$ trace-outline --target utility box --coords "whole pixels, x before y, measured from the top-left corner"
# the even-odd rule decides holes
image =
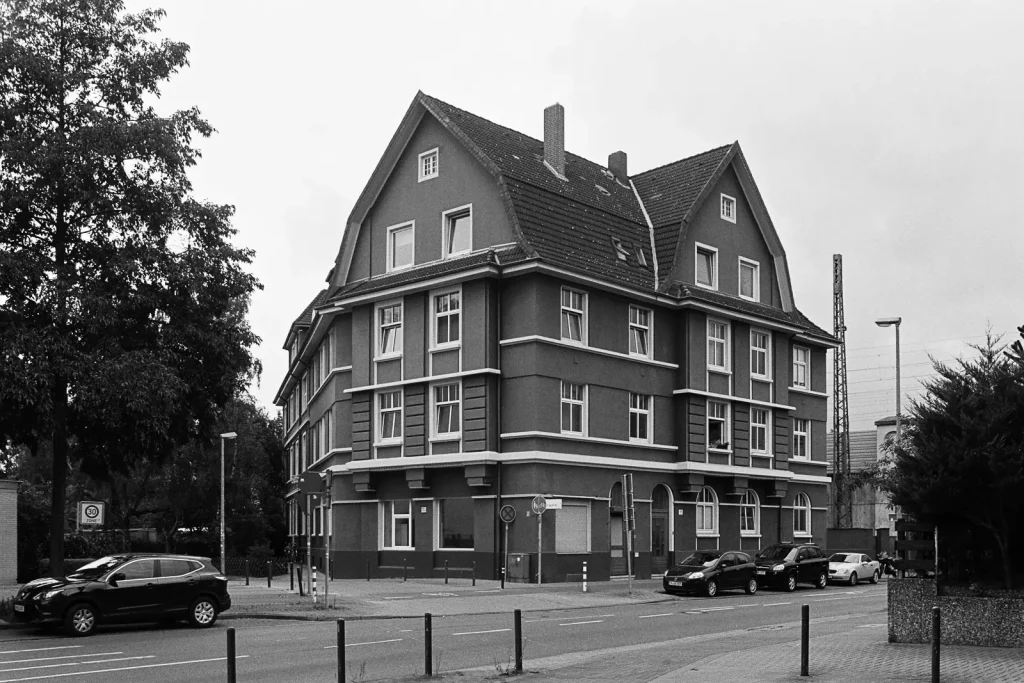
[[[530,564],[531,555],[527,553],[509,553],[508,558],[507,580],[510,582],[527,583],[531,583],[532,574],[530,570]]]

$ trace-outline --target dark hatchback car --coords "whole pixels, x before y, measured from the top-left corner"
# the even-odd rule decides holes
[[[743,588],[750,595],[757,591],[758,585],[755,575],[755,566],[750,557],[745,553],[734,551],[698,551],[691,554],[680,563],[670,569],[664,574],[663,587],[666,593],[701,593],[713,598],[720,590]]]
[[[162,554],[124,554],[105,557],[85,565],[62,579],[42,578],[27,583],[16,595],[13,606],[15,619],[25,622],[62,622],[70,635],[89,636],[100,622],[153,621],[173,622],[185,618],[195,627],[210,627],[216,620],[217,616],[232,605],[225,578],[212,564],[210,558]]]
[[[782,588],[788,591],[794,591],[799,583],[809,583],[823,589],[827,586],[828,570],[828,559],[817,545],[808,543],[797,543],[789,542],[771,545],[758,552],[755,558],[757,579],[760,584]]]

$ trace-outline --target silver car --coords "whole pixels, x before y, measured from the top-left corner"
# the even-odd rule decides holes
[[[857,585],[860,580],[868,580],[873,584],[877,584],[881,574],[880,563],[866,555],[858,553],[835,553],[829,557],[828,581],[833,582],[842,582]]]

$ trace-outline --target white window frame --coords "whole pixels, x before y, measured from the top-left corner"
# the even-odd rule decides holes
[[[434,148],[418,154],[418,183],[435,178],[439,176],[439,147]],[[432,172],[424,173],[424,162],[430,155],[434,157]]]
[[[717,495],[713,488],[705,485],[698,494],[695,507],[695,523],[696,535],[699,537],[711,537],[718,536],[719,532],[719,503]],[[701,528],[705,523],[708,509],[710,510],[711,520],[711,528]]]
[[[472,204],[468,204],[442,212],[442,236],[441,234],[442,247],[441,251],[442,259],[446,259],[469,253],[473,250],[473,217]],[[465,249],[458,251],[449,251],[449,223],[452,218],[457,218],[467,214],[469,218],[469,246]]]
[[[560,408],[559,412],[560,420],[560,430],[562,434],[566,434],[580,436],[586,436],[587,432],[588,413],[587,406],[587,385],[570,382],[562,380],[560,387]],[[572,406],[581,406],[580,410],[581,422],[579,431],[574,431],[570,429],[566,429],[564,424],[562,424],[562,407],[567,403],[570,407],[570,428],[571,426]],[[571,387],[579,387],[581,391],[579,400],[571,397]],[[567,386],[570,387],[570,398],[565,395]]]
[[[772,413],[769,409],[759,407],[755,405],[750,407],[749,440],[750,450],[752,454],[759,455],[770,455],[771,451],[771,444],[769,439],[771,432]],[[763,446],[759,447],[755,447],[755,430],[762,431]],[[762,413],[764,417],[765,422],[755,422],[755,417],[758,413]]]
[[[560,313],[559,322],[561,339],[566,342],[583,346],[587,346],[588,338],[587,328],[588,326],[588,296],[586,292],[574,288],[562,286],[560,290]],[[570,318],[574,315],[580,315],[580,333],[581,339],[577,340],[564,336],[561,330],[563,319]],[[582,300],[581,308],[577,309],[572,307],[572,293],[581,296]],[[564,304],[564,298],[566,293],[570,294],[569,301],[569,305]],[[572,326],[567,326],[570,331]]]
[[[462,401],[463,395],[461,381],[454,381],[435,384],[430,386],[431,411],[430,416],[430,437],[432,441],[455,441],[461,438],[461,429],[463,418]],[[446,405],[454,406],[457,413],[457,430],[452,432],[438,432],[439,408]],[[445,387],[452,387],[456,387],[457,395],[454,401],[449,397],[443,401],[438,401],[438,390]]]
[[[750,333],[750,373],[752,378],[764,381],[770,381],[772,365],[771,360],[772,337],[770,331],[753,328]],[[756,367],[755,356],[764,355],[764,374],[760,373],[755,370]],[[765,344],[763,348],[756,345],[755,340],[758,335],[764,338]]]
[[[754,302],[760,302],[760,283],[759,279],[760,271],[760,267],[759,262],[740,256],[738,259],[738,269],[737,292],[740,298],[746,300]],[[744,266],[752,268],[753,272],[752,279],[752,292],[751,296],[744,295],[742,291],[742,274]]]
[[[811,455],[810,449],[811,429],[811,420],[802,418],[793,418],[793,451],[792,458],[800,460],[809,460]],[[798,454],[798,443],[803,442],[802,454]],[[804,423],[805,429],[800,429],[801,423]]]
[[[635,305],[629,305],[629,312],[628,326],[629,336],[629,355],[642,358],[653,358],[653,321],[654,315],[653,310]],[[645,338],[646,349],[646,353],[641,353],[633,350],[633,345],[634,339],[641,337]],[[641,313],[646,315],[646,324],[640,322]],[[634,312],[637,313],[637,321],[634,323]]]
[[[811,356],[811,352],[810,348],[801,346],[793,346],[793,353],[792,386],[796,388],[806,389],[810,389]],[[803,369],[803,381],[799,382],[800,369]],[[806,360],[800,360],[801,352],[806,354]]]
[[[706,411],[707,413],[706,422],[707,436],[706,440],[708,449],[718,451],[732,451],[731,432],[731,404],[723,401],[719,401],[708,399]],[[723,436],[729,440],[724,442],[726,446],[714,445],[710,442],[710,425],[713,417],[711,409],[712,405],[724,406],[724,419],[715,415],[714,419],[724,421],[723,432]]]
[[[432,349],[448,349],[461,347],[463,315],[463,299],[461,287],[457,288],[434,292],[431,297],[431,335]],[[454,315],[458,315],[458,324],[455,329],[457,339],[451,341],[451,325],[450,320],[447,321],[449,328],[449,342],[438,342],[438,329],[441,318],[449,318]],[[443,298],[448,298],[457,296],[458,308],[453,311],[450,306],[450,298],[449,301],[449,310],[444,312],[438,312],[438,303]]]
[[[409,504],[409,512],[404,514],[395,513],[394,500],[380,501],[379,513],[380,527],[379,534],[380,548],[384,550],[413,550],[415,541],[413,512],[415,500],[405,499]],[[397,526],[396,519],[407,519],[409,524],[409,545],[400,546],[395,544],[395,531]],[[391,518],[391,539],[385,538],[385,517],[389,513]]]
[[[415,221],[410,221],[391,226],[387,228],[387,239],[386,250],[387,254],[386,269],[387,272],[397,272],[412,267],[415,263]],[[411,232],[412,238],[412,246],[409,263],[405,265],[400,265],[396,266],[394,263],[393,234],[407,229]]]
[[[714,247],[700,243],[695,243],[694,262],[695,271],[694,272],[694,281],[697,286],[707,289],[717,291],[719,288],[718,268],[719,264],[718,253],[718,249]],[[697,265],[701,250],[710,253],[712,257],[711,280],[711,285],[699,282],[697,273],[698,273]]]
[[[654,397],[651,395],[629,392],[629,441],[632,443],[646,444],[653,443],[653,411]],[[636,418],[638,427],[641,420],[645,421],[646,425],[646,437],[633,436],[634,415],[638,416]],[[639,434],[639,427],[637,431]]]
[[[811,503],[809,497],[806,493],[800,492],[795,496],[793,504],[793,533],[794,537],[808,537],[812,536],[812,529],[811,516],[812,512]],[[806,524],[806,529],[799,529],[798,522],[801,516],[804,516]]]
[[[736,222],[736,214],[737,204],[735,198],[727,194],[721,193],[720,198],[720,215],[722,219],[735,224]]]
[[[374,311],[375,339],[374,351],[375,355],[374,360],[381,360],[401,358],[404,350],[404,304],[402,300],[393,300],[386,302],[381,302],[376,305]],[[385,352],[382,346],[384,339],[384,327],[397,328],[396,337],[396,350]],[[385,325],[382,315],[384,310],[397,307],[401,318],[398,323],[391,322]]]
[[[708,317],[707,322],[707,366],[708,370],[720,373],[730,373],[731,363],[731,326],[729,322],[722,320]],[[722,349],[723,365],[713,364],[712,344],[721,345]],[[724,331],[724,337],[712,336],[713,326],[720,326]]]
[[[374,397],[376,418],[375,445],[386,446],[401,445],[403,441],[404,411],[404,393],[401,387],[393,390],[377,392]],[[391,436],[385,437],[383,432],[384,426],[384,412],[397,413],[397,436]],[[386,396],[393,396],[398,395],[398,405],[384,408],[382,399]]]
[[[751,489],[747,489],[740,501],[741,512],[740,519],[740,535],[743,537],[755,537],[760,536],[760,502],[757,493]],[[745,519],[744,511],[752,510],[753,529],[744,529]]]

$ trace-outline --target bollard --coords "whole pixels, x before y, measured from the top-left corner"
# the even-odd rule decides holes
[[[522,630],[521,609],[516,609],[514,613],[514,630],[515,652],[515,669],[516,673],[521,673],[523,668],[522,663]]]
[[[503,589],[505,588],[506,568],[507,567],[503,566],[502,565],[500,579],[501,583],[500,588]]]
[[[268,588],[272,588],[272,561],[268,560],[267,563],[267,584]]]
[[[311,568],[312,590],[312,595],[313,603],[316,604],[317,602],[317,572],[316,567],[314,564]]]
[[[432,633],[431,614],[426,612],[425,617],[425,675],[429,677],[432,676]]]
[[[407,558],[403,558],[403,581],[407,581]]]
[[[476,587],[476,569],[475,560],[472,564],[472,586]]]
[[[370,562],[369,558],[366,562],[366,579],[369,583],[370,579]]]
[[[587,561],[583,561],[582,573],[583,581],[583,586],[582,588],[583,592],[587,592]]]
[[[801,610],[801,671],[800,675],[805,677],[809,675],[809,605],[803,604]]]
[[[449,582],[449,564],[448,560],[445,560],[445,584],[447,585]]]
[[[338,651],[337,672],[337,682],[342,683],[345,681],[345,670],[346,666],[345,655],[345,623],[344,619],[337,619],[337,647]]]
[[[250,585],[250,564],[248,556],[245,560],[245,581],[246,581],[245,585],[248,586]]]
[[[941,620],[940,609],[937,605],[932,608],[932,650],[931,673],[931,679],[932,683],[939,683],[940,679],[940,642],[941,638],[940,621]]]
[[[227,629],[227,679],[228,683],[236,683],[236,668],[235,645],[235,630],[232,626]]]
[[[294,563],[289,560],[289,569],[290,585],[289,590],[294,592],[295,587],[294,578],[295,580],[294,573]]]

